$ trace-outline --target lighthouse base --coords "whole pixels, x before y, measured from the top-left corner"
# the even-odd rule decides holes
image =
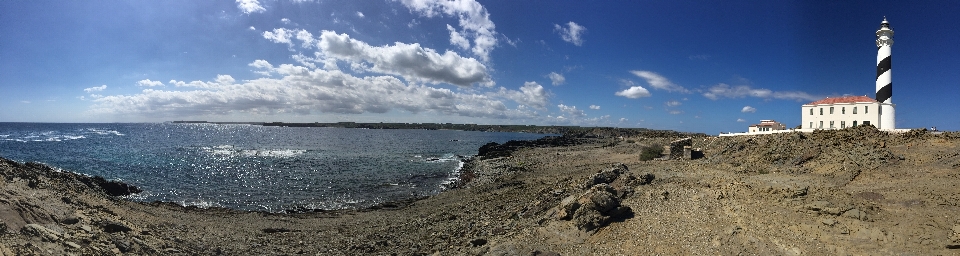
[[[881,103],[880,109],[879,120],[879,125],[877,128],[881,130],[896,130],[895,119],[895,105],[891,103]]]

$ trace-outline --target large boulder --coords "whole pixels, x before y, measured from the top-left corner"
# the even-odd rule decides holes
[[[609,168],[598,172],[587,179],[584,183],[582,187],[585,188],[590,188],[595,185],[602,184],[609,184],[617,180],[620,176],[628,171],[628,169],[626,165],[622,163],[618,163]]]
[[[584,193],[578,196],[572,196],[563,200],[559,206],[555,217],[561,220],[571,220],[577,228],[584,231],[591,232],[610,223],[613,219],[624,216],[632,212],[630,208],[620,205],[620,199],[617,195],[617,191],[608,184],[596,184]]]

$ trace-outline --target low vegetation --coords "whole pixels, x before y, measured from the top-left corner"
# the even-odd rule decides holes
[[[654,145],[648,145],[641,148],[639,157],[641,161],[648,161],[660,157],[664,149],[662,145],[656,144],[652,144]]]

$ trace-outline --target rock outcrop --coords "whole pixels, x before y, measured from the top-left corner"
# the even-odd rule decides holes
[[[621,199],[631,194],[634,186],[648,184],[653,180],[652,174],[644,174],[638,178],[631,174],[625,164],[619,163],[590,176],[579,186],[587,191],[577,195],[571,195],[563,199],[556,208],[547,214],[558,220],[572,221],[575,226],[582,231],[593,232],[607,225],[612,221],[619,218],[629,218],[632,213],[630,207],[621,205]]]

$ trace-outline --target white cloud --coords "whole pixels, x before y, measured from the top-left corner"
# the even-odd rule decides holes
[[[548,77],[551,81],[553,86],[554,85],[560,85],[565,83],[565,77],[561,74],[559,74],[555,72],[552,72],[548,74]]]
[[[770,99],[768,98],[801,101],[815,101],[823,98],[824,97],[811,95],[805,92],[793,91],[776,92],[768,89],[760,88],[753,88],[747,85],[732,86],[721,83],[708,88],[702,95],[710,99],[715,100],[722,98],[735,98],[752,97]]]
[[[102,91],[107,89],[107,85],[102,85],[100,86],[96,86],[84,89],[82,90],[85,92],[97,92]]]
[[[539,117],[537,112],[524,107],[510,108],[504,103],[505,95],[519,95],[532,96],[522,99],[531,105],[546,104],[537,102],[537,96],[543,96],[542,87],[534,83],[525,84],[521,91],[503,90],[503,94],[483,94],[458,92],[448,89],[405,83],[394,76],[378,76],[356,77],[338,70],[309,69],[305,67],[286,64],[275,66],[259,59],[249,66],[265,69],[282,76],[281,78],[261,78],[239,82],[228,75],[218,75],[215,80],[186,82],[173,80],[170,84],[193,89],[173,91],[146,89],[140,93],[129,95],[111,95],[93,99],[95,103],[89,111],[97,114],[142,115],[157,117],[173,117],[207,115],[256,114],[275,114],[279,113],[298,114],[325,113],[343,114],[384,113],[392,111],[404,111],[410,113],[430,112],[436,114],[499,119],[531,119]]]
[[[246,14],[263,12],[267,9],[261,6],[258,0],[235,0],[238,4],[238,8]]]
[[[593,110],[599,110],[600,108],[600,106],[596,105],[590,105],[589,108]]]
[[[566,28],[558,24],[554,24],[556,30],[564,41],[569,42],[577,46],[581,46],[583,42],[582,35],[586,30],[586,28],[577,24],[571,21],[566,24],[567,26]]]
[[[299,30],[297,31],[296,32],[296,39],[302,41],[302,47],[306,49],[314,48],[314,45],[315,47],[317,41],[316,41],[311,33],[305,30]]]
[[[619,121],[621,123],[627,122],[629,119],[625,118],[620,118]]]
[[[680,110],[671,110],[667,112],[670,114],[677,115],[677,114],[681,114],[684,112]]]
[[[746,106],[742,108],[741,112],[744,113],[754,113],[756,112],[756,108],[750,106]]]
[[[492,49],[497,46],[497,33],[495,30],[495,25],[489,18],[489,14],[485,8],[479,3],[474,0],[400,0],[410,10],[417,12],[421,15],[427,17],[432,17],[443,14],[449,16],[455,16],[459,18],[459,25],[462,31],[457,31],[457,34],[465,38],[473,38],[473,44],[471,52],[485,62],[489,61]],[[451,37],[451,42],[456,41]]]
[[[146,86],[147,87],[161,86],[165,85],[161,82],[159,81],[152,81],[148,79],[144,79],[137,82],[137,85],[142,87]]]
[[[248,64],[248,65],[257,69],[259,70],[253,72],[255,72],[255,73],[267,76],[272,75],[270,74],[274,72],[274,68],[273,65],[268,62],[264,60],[256,60],[252,63]]]
[[[249,30],[255,31],[257,29],[253,26],[251,26],[250,25]]]
[[[501,87],[497,95],[510,99],[511,99],[520,104],[543,110],[545,109],[550,95],[542,86],[535,82],[525,82],[519,91],[514,91]]]
[[[586,115],[585,114],[584,111],[576,108],[576,106],[567,106],[563,104],[559,104],[557,107],[561,110],[560,111],[565,113],[571,117],[572,118],[582,117]]]
[[[669,107],[673,107],[682,105],[682,103],[678,101],[674,100],[664,103]]]
[[[485,65],[472,58],[461,57],[457,53],[450,51],[440,54],[432,49],[422,47],[416,43],[412,44],[396,43],[391,46],[372,46],[361,41],[350,38],[347,34],[338,34],[332,31],[321,31],[318,47],[321,51],[320,55],[329,58],[350,62],[352,67],[361,71],[368,71],[401,76],[410,81],[434,83],[447,83],[462,86],[469,86],[475,83],[487,86],[495,85],[488,73]]]
[[[289,45],[287,46],[292,46],[291,39],[295,31],[282,28],[277,28],[272,31],[266,31],[262,33],[263,37],[273,42],[278,43],[283,43]]]
[[[643,97],[650,97],[651,95],[648,90],[640,86],[633,86],[629,88],[622,91],[616,92],[615,95],[635,99]]]
[[[650,86],[656,89],[669,91],[670,92],[674,92],[689,93],[690,91],[683,87],[675,84],[670,81],[666,78],[654,72],[641,70],[634,70],[629,72],[633,74],[644,79]]]
[[[366,16],[361,12],[357,11],[356,14],[359,18],[363,18]]]
[[[448,24],[447,23],[447,28],[450,33],[450,42],[451,44],[460,48],[466,50],[470,48],[470,44],[469,40],[460,34],[455,28]]]
[[[739,118],[735,121],[740,122],[745,122],[747,121],[741,118]]]

